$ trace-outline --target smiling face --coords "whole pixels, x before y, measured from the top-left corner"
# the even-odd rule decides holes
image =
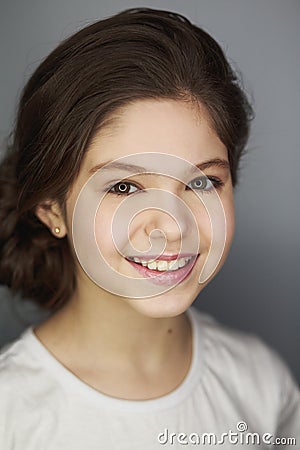
[[[190,103],[171,100],[143,100],[126,107],[118,118],[117,127],[100,133],[95,136],[82,165],[79,176],[69,193],[66,205],[68,237],[71,246],[77,243],[71,236],[73,212],[83,187],[87,196],[98,207],[88,208],[79,218],[82,236],[91,234],[86,224],[94,224],[94,240],[110,272],[105,272],[94,259],[92,246],[88,239],[78,243],[84,259],[89,260],[89,268],[95,273],[88,276],[77,261],[78,282],[87,291],[94,292],[96,296],[117,297],[141,313],[154,317],[176,316],[186,310],[203,288],[220,269],[226,258],[234,233],[234,215],[233,194],[227,150],[210,126],[204,108],[198,109]],[[212,247],[212,233],[210,220],[215,222],[214,238],[220,255],[216,269],[204,283],[198,284],[199,276]],[[215,208],[210,206],[216,199],[222,207],[226,225],[226,237],[218,236],[218,217],[211,213]],[[146,281],[156,294],[146,297],[144,289],[136,294],[136,279]],[[108,290],[96,281],[98,273],[105,274]],[[116,280],[123,280],[118,287],[121,297],[116,295],[114,273],[121,277]],[[148,173],[141,170],[142,165]],[[80,203],[90,205],[89,201]]]

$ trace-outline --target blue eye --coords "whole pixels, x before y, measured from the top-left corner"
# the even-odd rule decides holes
[[[198,177],[192,180],[187,186],[191,188],[192,189],[202,191],[212,191],[214,187],[219,188],[225,184],[219,179],[214,177],[208,177],[202,176],[204,177]]]

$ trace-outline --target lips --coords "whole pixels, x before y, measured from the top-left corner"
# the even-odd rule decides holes
[[[157,260],[155,261],[164,260],[169,261],[178,259],[179,255],[181,257],[179,258],[188,257],[198,256],[192,253],[181,253],[180,255],[178,254],[172,254],[168,255],[166,254],[158,256],[153,255],[149,255],[141,257],[136,257],[136,258],[147,261],[152,260]],[[127,257],[127,259],[134,260],[135,257],[134,256],[132,257]]]
[[[174,271],[185,266],[192,260],[193,256],[189,256],[183,257],[181,255],[179,259],[177,259],[177,255],[171,256],[167,256],[163,256],[158,258],[153,257],[149,258],[140,258],[136,257],[128,258],[130,261],[148,268],[148,269],[162,272],[163,271]]]
[[[189,274],[193,268],[197,260],[199,255],[193,255],[189,254],[188,256],[186,255],[162,255],[155,259],[155,256],[144,258],[130,257],[126,258],[129,263],[144,277],[155,284],[162,285],[172,285],[183,281]]]

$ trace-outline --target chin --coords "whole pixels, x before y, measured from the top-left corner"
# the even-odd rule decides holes
[[[189,295],[185,293],[185,295],[178,293],[176,293],[172,290],[168,291],[167,293],[149,298],[143,299],[128,299],[127,301],[130,306],[137,312],[142,315],[153,318],[163,318],[174,317],[179,315],[185,312],[192,304],[201,290],[202,290],[202,286],[201,289],[198,288],[197,292]]]

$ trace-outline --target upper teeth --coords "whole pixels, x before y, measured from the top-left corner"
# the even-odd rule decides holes
[[[165,271],[169,270],[173,271],[183,267],[192,259],[192,256],[189,257],[181,258],[177,260],[165,261],[167,260],[152,261],[154,260],[147,261],[136,257],[132,258],[129,259],[131,259],[135,262],[141,264],[145,267],[147,267],[152,270]]]

